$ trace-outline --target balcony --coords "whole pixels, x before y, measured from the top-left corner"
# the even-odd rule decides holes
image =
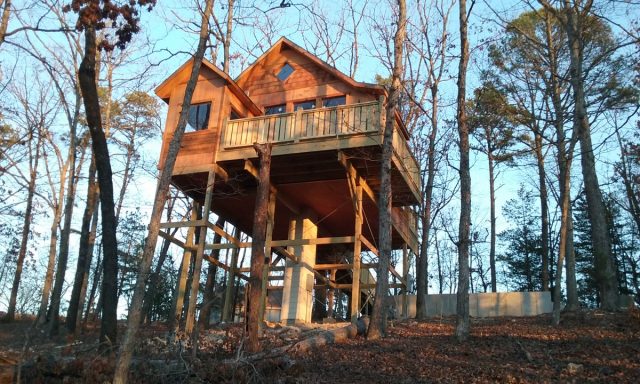
[[[384,111],[381,102],[376,101],[350,105],[310,110],[233,120],[224,122],[220,148],[216,156],[216,161],[221,162],[256,157],[255,152],[252,147],[253,143],[273,142],[272,156],[276,156],[337,150],[344,150],[360,148],[380,148],[382,144]],[[392,160],[394,167],[401,175],[416,201],[419,201],[421,180],[419,167],[409,148],[406,140],[395,125],[393,136],[394,155]]]

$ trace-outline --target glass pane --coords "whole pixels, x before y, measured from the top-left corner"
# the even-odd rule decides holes
[[[306,101],[294,104],[294,111],[296,111],[300,109],[304,110],[313,109],[316,107],[315,104],[315,100],[308,100],[310,101]]]
[[[339,96],[337,97],[327,98],[323,100],[323,107],[333,107],[343,105],[347,104],[346,103],[346,97],[344,96]]]
[[[194,131],[206,129],[208,128],[208,124],[210,108],[210,103],[203,103],[201,104],[195,104],[190,106],[188,120],[188,124],[185,131]]]
[[[293,67],[291,67],[287,62],[281,69],[278,74],[277,77],[282,81],[286,80],[294,71]]]
[[[282,105],[278,105],[265,107],[265,115],[269,115],[276,114],[285,113],[286,109],[286,105],[284,104],[280,104]]]

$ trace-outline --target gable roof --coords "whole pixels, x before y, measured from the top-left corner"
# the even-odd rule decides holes
[[[386,95],[386,91],[383,86],[363,82],[359,82],[348,76],[332,66],[285,37],[281,37],[278,41],[260,56],[235,79],[236,83],[241,83],[249,76],[253,69],[271,53],[284,47],[291,49],[309,60],[324,70],[343,82],[355,88],[368,91],[380,95]]]
[[[202,61],[201,72],[203,67],[209,69],[219,77],[225,81],[230,91],[256,116],[262,115],[262,111],[255,104],[229,75],[218,68],[214,64],[204,58]],[[158,86],[156,87],[155,91],[156,95],[168,103],[168,100],[174,87],[174,82],[180,73],[186,70],[190,70],[193,62],[193,58],[188,60]]]

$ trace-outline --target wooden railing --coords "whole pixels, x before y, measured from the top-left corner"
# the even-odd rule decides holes
[[[292,143],[315,139],[326,139],[346,137],[365,134],[375,138],[374,143],[382,145],[382,135],[381,114],[384,113],[382,103],[378,101],[364,103],[294,112],[233,120],[226,121],[221,144],[223,150],[232,150],[250,146],[256,143]],[[409,148],[407,141],[396,126],[393,133],[394,152],[409,180],[413,184],[412,189],[419,193],[421,182],[420,169]]]
[[[222,147],[226,149],[251,145],[256,142],[268,142],[279,143],[312,138],[318,138],[372,132],[378,132],[380,125],[380,104],[376,101],[351,105],[317,109],[304,111],[300,110],[294,113],[288,113],[233,120],[227,122],[224,131],[224,136],[222,140]]]

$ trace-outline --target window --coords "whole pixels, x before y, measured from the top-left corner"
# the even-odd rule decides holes
[[[188,118],[188,123],[186,131],[195,131],[207,129],[208,125],[210,110],[211,103],[201,103],[199,104],[194,104],[190,106]]]
[[[282,67],[277,75],[278,79],[282,81],[284,81],[294,72],[294,68],[286,62],[283,67]]]
[[[285,113],[286,111],[286,104],[280,104],[282,105],[277,105],[265,107],[265,115],[269,115],[276,114]]]
[[[229,120],[234,120],[241,119],[242,117],[236,110],[232,108],[230,114]]]
[[[315,98],[314,100],[310,100],[297,103],[294,104],[294,111],[296,111],[300,109],[305,110],[312,109],[316,108],[316,103]]]
[[[343,105],[347,104],[346,103],[346,97],[344,96],[337,96],[339,97],[335,97],[327,98],[323,99],[323,107],[333,107]]]

